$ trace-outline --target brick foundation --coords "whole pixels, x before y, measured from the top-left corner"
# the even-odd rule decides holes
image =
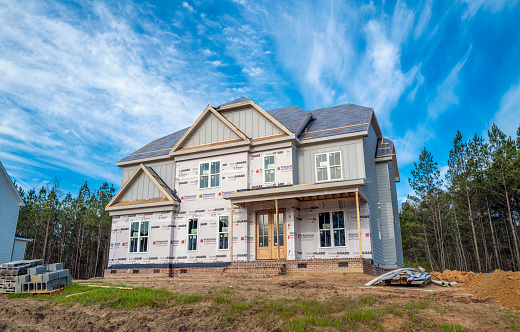
[[[224,276],[253,278],[302,273],[337,272],[356,273],[363,273],[377,276],[388,271],[382,268],[372,265],[370,259],[352,258],[341,259],[339,258],[327,259],[292,260],[282,261],[255,261],[235,262],[226,267],[198,267],[176,268],[142,268],[134,269],[130,268],[118,269],[106,269],[104,278],[119,277],[123,276],[136,277],[179,277],[194,275],[211,275],[209,274]]]

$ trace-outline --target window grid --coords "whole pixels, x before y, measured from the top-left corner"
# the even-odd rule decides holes
[[[229,217],[227,216],[219,216],[219,227],[218,231],[219,245],[219,250],[225,250],[229,249]]]
[[[324,248],[329,247],[346,247],[346,233],[344,213],[343,211],[336,211],[334,212],[324,212],[318,214],[318,221],[320,240],[320,247]]]
[[[212,161],[214,162],[201,163],[199,166],[199,188],[202,189],[212,187],[220,187],[220,173],[221,175],[220,161]]]
[[[198,219],[196,218],[192,218],[188,219],[188,251],[196,251],[197,249],[198,229]]]
[[[316,161],[315,168],[316,166],[316,181],[318,182],[332,180],[337,180],[342,179],[342,173],[341,152],[337,151],[337,152],[324,153],[315,155]]]
[[[144,221],[131,222],[130,233],[130,253],[146,253],[148,248],[149,219]]]
[[[275,156],[273,155],[271,156],[265,156],[264,159],[264,182],[266,183],[270,183],[275,182]]]

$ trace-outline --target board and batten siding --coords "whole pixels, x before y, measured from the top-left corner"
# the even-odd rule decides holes
[[[225,124],[221,119],[217,118],[214,114],[210,113],[197,129],[193,132],[188,140],[182,147],[190,147],[233,140],[241,139],[238,135]]]
[[[316,183],[316,169],[315,167],[316,161],[315,154],[341,151],[342,164],[343,180],[349,180],[365,178],[365,171],[363,153],[363,143],[361,139],[353,139],[350,141],[327,143],[298,148],[297,153],[297,168],[293,164],[293,169],[297,169],[298,184]]]
[[[12,189],[10,180],[1,168],[0,170],[0,230],[0,264],[10,262],[14,243],[14,239],[17,225],[19,210],[19,201]]]
[[[119,201],[121,202],[165,197],[163,192],[159,188],[147,175],[143,173],[135,181],[125,194]],[[170,189],[174,190],[175,180],[175,162],[172,160],[152,163],[147,163],[146,166],[151,167],[168,186]],[[126,182],[134,172],[138,166],[132,166],[128,167],[123,167],[123,173],[122,184],[126,183]]]
[[[250,108],[245,108],[234,111],[224,111],[220,113],[243,133],[250,138],[256,138],[272,136],[283,134],[285,133],[283,132],[256,109],[249,107]]]
[[[376,170],[375,158],[377,146],[377,140],[378,138],[371,122],[368,132],[368,136],[363,138],[363,146],[365,165],[366,178],[371,179],[371,181],[365,185],[365,192],[368,197],[370,225],[370,233],[372,253],[372,258],[375,264],[383,265],[384,263],[382,242],[379,236],[379,229],[380,215],[378,207],[378,186]]]
[[[376,168],[378,188],[379,204],[381,223],[382,240],[384,260],[385,265],[393,265],[397,264],[396,259],[396,245],[394,227],[394,214],[392,201],[391,186],[389,174],[389,162],[385,162],[383,163],[377,163]],[[391,174],[393,177],[393,172]]]
[[[399,215],[398,201],[396,187],[393,165],[392,163],[389,163],[389,167],[391,195],[393,211],[394,221],[394,226],[396,254],[397,263],[398,267],[404,267],[404,261],[402,247],[402,242],[400,222]]]

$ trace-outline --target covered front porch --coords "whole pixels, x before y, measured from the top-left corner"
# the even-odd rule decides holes
[[[371,258],[370,229],[368,213],[368,200],[364,191],[365,179],[309,184],[241,191],[225,194],[223,198],[230,201],[231,207],[230,234],[233,240],[230,246],[231,262],[246,261],[264,262],[269,261],[302,261],[312,259],[336,259]],[[233,212],[235,208],[247,209],[247,222],[233,220]],[[235,241],[235,239],[242,238],[243,233],[248,241]]]

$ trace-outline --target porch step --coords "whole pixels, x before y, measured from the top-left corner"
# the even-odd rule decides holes
[[[246,262],[234,262],[228,267],[224,268],[224,275],[232,277],[244,277],[248,278],[265,277],[281,275],[286,275],[286,266],[285,262],[275,261],[248,261]]]

